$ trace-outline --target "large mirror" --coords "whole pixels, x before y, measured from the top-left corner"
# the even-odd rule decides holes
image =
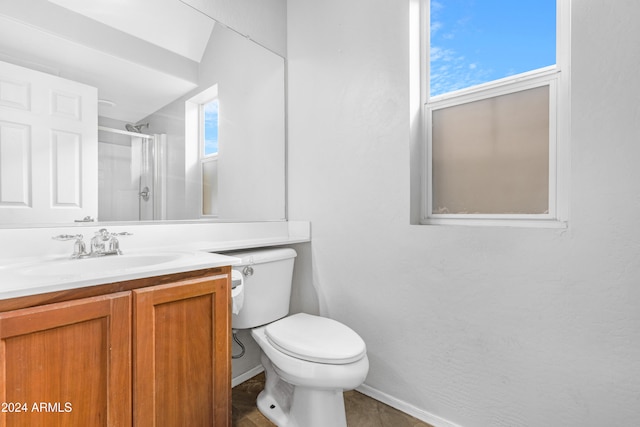
[[[277,221],[285,219],[285,59],[178,0],[129,0],[126,4],[105,0],[22,0],[0,2],[0,60],[6,67],[0,67],[0,226],[7,227],[79,223],[86,220],[103,222],[177,220],[232,221]],[[74,89],[49,89],[57,98],[43,101],[64,123],[41,132],[33,121],[51,120],[32,117],[29,108],[38,104],[36,93],[45,76],[96,88],[93,98],[74,99]],[[84,125],[90,130],[60,130],[70,117],[92,116]],[[36,163],[34,159],[45,150],[49,160]]]

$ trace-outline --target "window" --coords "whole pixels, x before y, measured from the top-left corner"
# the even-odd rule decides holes
[[[428,9],[423,24],[427,49],[423,49],[423,72],[424,152],[421,223],[430,224],[473,224],[551,226],[563,226],[566,219],[566,199],[564,180],[568,124],[568,13],[568,0],[501,0],[424,0],[423,6]]]
[[[219,128],[218,124],[219,104],[218,98],[215,98],[200,105],[200,120],[201,134],[200,141],[202,180],[202,214],[206,216],[218,216],[218,132]]]
[[[556,0],[430,0],[429,84],[431,97],[435,96],[556,64]]]
[[[185,102],[185,168],[187,184],[185,190],[185,200],[187,206],[199,207],[197,212],[189,212],[190,217],[218,217],[219,204],[218,200],[219,162],[219,109],[218,86],[214,85],[191,98]]]
[[[203,137],[202,143],[204,156],[217,155],[218,151],[218,128],[219,130],[218,122],[219,100],[216,98],[202,105],[203,129],[202,133]]]

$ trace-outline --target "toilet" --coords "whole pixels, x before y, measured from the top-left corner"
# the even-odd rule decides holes
[[[261,361],[265,371],[265,389],[258,395],[257,406],[261,413],[279,427],[346,427],[346,421],[343,392],[360,386],[365,380],[369,366],[365,343],[359,335],[344,324],[331,319],[304,313],[289,315],[289,307],[295,251],[288,248],[279,248],[238,252],[227,254],[242,259],[241,263],[233,268],[242,272],[244,280],[244,297],[242,309],[231,317],[233,329],[251,329],[251,334],[262,350]]]

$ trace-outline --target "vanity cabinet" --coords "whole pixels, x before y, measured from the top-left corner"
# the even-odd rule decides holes
[[[0,302],[0,427],[45,426],[83,427],[150,426],[231,426],[230,289],[230,267],[214,269],[128,281],[71,291],[67,291]],[[5,308],[32,304],[39,299],[50,303],[10,310]],[[76,292],[84,297],[74,299]]]

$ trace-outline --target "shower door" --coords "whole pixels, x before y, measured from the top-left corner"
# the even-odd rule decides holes
[[[98,154],[99,159],[98,194],[98,221],[126,221],[166,219],[166,165],[166,135],[147,135],[107,128],[100,126]]]

